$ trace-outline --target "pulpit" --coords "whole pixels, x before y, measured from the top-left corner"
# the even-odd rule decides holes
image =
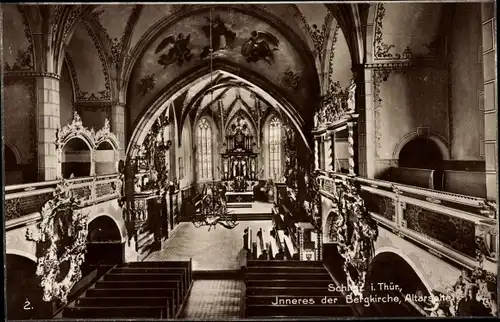
[[[226,142],[225,144],[226,150],[221,154],[222,166],[221,176],[222,182],[226,189],[226,198],[228,207],[251,207],[254,199],[253,192],[254,186],[258,183],[257,172],[257,168],[258,154],[253,151],[255,144],[254,137],[246,119],[236,118],[229,126],[226,133]]]

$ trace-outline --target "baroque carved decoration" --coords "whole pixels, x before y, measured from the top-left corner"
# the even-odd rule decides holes
[[[71,123],[56,131],[56,145],[58,149],[62,150],[62,147],[71,139],[75,137],[83,137],[88,144],[93,148],[93,143],[95,135],[94,129],[89,129],[83,126],[83,122],[76,111],[74,113],[74,117]]]
[[[497,276],[483,268],[484,264],[484,260],[492,255],[487,246],[484,239],[484,234],[490,234],[494,240],[498,238],[498,232],[495,221],[489,224],[479,228],[483,230],[483,235],[476,237],[476,245],[475,250],[477,265],[471,270],[463,269],[461,275],[454,284],[447,287],[445,294],[435,291],[432,295],[431,300],[426,302],[424,309],[429,312],[430,316],[438,317],[455,316],[459,316],[469,312],[473,310],[475,315],[480,316],[485,316],[489,315],[496,316],[498,313],[497,300],[495,295],[497,290]]]
[[[115,158],[118,159],[119,155],[119,150],[120,148],[118,139],[115,134],[111,132],[109,119],[106,118],[103,128],[95,132],[93,128],[89,129],[83,126],[83,123],[77,111],[74,112],[74,117],[71,123],[56,131],[56,143],[58,166],[58,176],[61,177],[61,165],[64,145],[74,138],[80,138],[86,143],[91,151],[91,156],[95,157],[94,151],[98,148],[101,143],[106,142],[110,143],[113,148],[115,154]],[[87,196],[90,195],[85,192],[83,193]]]
[[[104,142],[108,142],[113,145],[114,145],[115,150],[119,150],[121,148],[117,145],[119,141],[115,134],[111,132],[110,121],[106,117],[104,127],[99,130],[95,133],[94,142],[95,147],[97,148],[100,144]]]
[[[334,196],[334,202],[335,210],[338,216],[335,221],[334,228],[330,231],[335,235],[329,236],[330,240],[336,241],[338,251],[345,261],[343,267],[347,280],[348,291],[354,296],[359,298],[365,296],[365,287],[366,277],[375,251],[374,244],[378,236],[378,228],[377,224],[366,209],[362,198],[359,194],[360,190],[353,179],[347,179],[336,181],[336,193]]]
[[[356,85],[353,80],[350,85],[346,90],[342,90],[341,86],[339,82],[335,82],[331,84],[327,94],[323,96],[320,108],[315,114],[314,119],[315,127],[320,127],[325,125],[328,123],[332,123],[343,119],[355,112],[355,95]]]
[[[34,70],[34,51],[32,34],[30,28],[29,24],[28,19],[25,12],[21,7],[22,6],[16,5],[17,8],[21,15],[23,20],[22,22],[24,27],[24,31],[26,38],[28,42],[28,47],[24,50],[18,50],[15,63],[11,66],[6,62],[4,62],[4,71],[27,70]]]
[[[152,175],[150,179],[152,187],[161,191],[161,193],[166,193],[169,184],[168,179],[167,153],[172,145],[172,141],[170,140],[165,141],[164,133],[166,129],[168,130],[170,126],[170,121],[167,114],[169,110],[167,108],[157,120],[155,120],[144,140],[140,154],[142,161],[141,163],[145,165],[147,169]]]
[[[69,293],[74,284],[82,278],[81,268],[86,254],[87,224],[88,216],[77,209],[81,207],[81,202],[72,193],[69,183],[63,180],[57,185],[51,199],[41,209],[41,222],[37,224],[36,229],[26,229],[26,240],[37,242],[37,250],[40,254],[36,271],[36,275],[41,277],[41,286],[44,292],[43,300],[48,302],[56,299],[65,304]]]

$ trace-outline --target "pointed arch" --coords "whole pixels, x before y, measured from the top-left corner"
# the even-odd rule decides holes
[[[221,59],[214,59],[213,64],[213,71],[214,75],[221,73],[228,75],[250,86],[255,93],[259,94],[268,105],[280,110],[295,128],[299,134],[306,149],[311,150],[309,142],[310,132],[308,129],[310,125],[309,122],[306,123],[299,113],[299,108],[292,104],[292,100],[288,99],[286,95],[272,84],[261,76],[243,67]],[[149,129],[153,123],[171,104],[175,100],[185,92],[189,88],[197,84],[211,75],[210,67],[208,63],[202,66],[178,76],[175,80],[170,83],[174,84],[166,87],[161,92],[151,103],[147,109],[142,110],[132,125],[133,131],[127,149],[127,157],[131,157],[135,156],[138,150],[137,148],[143,141]]]

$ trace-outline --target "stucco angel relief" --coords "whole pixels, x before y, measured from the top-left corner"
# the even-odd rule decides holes
[[[260,60],[264,60],[266,62],[270,65],[274,62],[274,51],[278,50],[279,40],[272,34],[268,32],[254,31],[251,32],[251,37],[243,44],[241,49],[241,53],[247,60],[247,62],[256,62]]]
[[[176,62],[178,66],[182,66],[184,62],[189,62],[193,56],[190,49],[188,47],[190,40],[191,35],[189,34],[185,37],[183,33],[179,33],[176,39],[172,34],[160,42],[155,51],[155,55],[161,53],[157,62],[165,68],[172,64]]]
[[[274,63],[274,51],[278,50],[280,42],[276,36],[269,32],[253,30],[248,37],[242,37],[232,30],[234,26],[225,22],[218,14],[212,19],[206,17],[207,24],[203,25],[201,28],[207,38],[211,42],[201,50],[200,58],[203,59],[211,55],[220,55],[229,50],[230,51],[241,46],[240,53],[245,58],[247,62],[253,63],[262,60],[271,65]]]

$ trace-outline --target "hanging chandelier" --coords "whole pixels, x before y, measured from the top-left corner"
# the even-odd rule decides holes
[[[209,232],[213,226],[214,230],[218,224],[228,229],[234,229],[238,224],[236,215],[228,210],[225,199],[220,189],[214,179],[212,182],[205,185],[202,193],[202,197],[200,209],[200,212],[196,213],[192,216],[191,221],[196,228],[199,228],[207,225]]]
[[[191,221],[196,228],[207,226],[209,231],[214,228],[219,224],[228,229],[234,229],[238,224],[236,215],[228,210],[226,203],[225,197],[222,190],[213,178],[212,182],[205,185],[201,194],[202,195],[200,211],[196,213],[191,217]],[[209,54],[210,64],[210,78],[211,86],[213,86],[213,57],[212,36],[212,8],[210,8],[210,33],[209,37],[210,43]],[[213,104],[213,87],[210,90],[211,99],[209,107],[212,113],[212,120],[213,118],[213,110],[211,105]]]

